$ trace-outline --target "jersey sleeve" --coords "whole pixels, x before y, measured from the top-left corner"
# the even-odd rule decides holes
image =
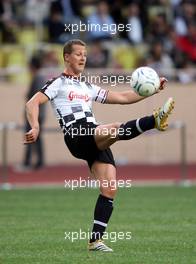
[[[52,79],[46,82],[46,84],[41,88],[40,92],[41,92],[46,95],[49,99],[50,100],[54,99],[57,95],[60,88],[60,84],[58,79],[54,78],[56,79]]]
[[[103,89],[100,87],[96,85],[92,84],[91,85],[93,89],[93,93],[92,100],[93,100],[100,103],[105,103],[107,97],[108,91],[108,90]]]

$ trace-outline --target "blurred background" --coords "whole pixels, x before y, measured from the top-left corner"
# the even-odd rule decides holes
[[[169,96],[175,97],[176,105],[174,113],[170,119],[170,126],[168,132],[163,133],[149,132],[131,141],[116,143],[112,148],[116,161],[119,166],[119,177],[127,177],[137,180],[185,181],[196,179],[196,99],[196,72],[195,68],[196,58],[196,8],[195,1],[167,0],[125,1],[61,0],[57,1],[47,0],[1,0],[0,5],[0,144],[0,184],[53,183],[62,182],[65,177],[86,177],[88,172],[84,162],[73,158],[65,146],[62,135],[49,104],[41,109],[40,121],[42,126],[42,132],[37,143],[27,147],[22,144],[23,136],[28,127],[24,112],[25,102],[45,84],[46,80],[56,76],[63,71],[62,47],[68,39],[79,38],[88,43],[88,54],[87,67],[85,72],[86,76],[99,76],[100,83],[96,83],[104,88],[119,90],[131,89],[127,81],[115,82],[120,75],[126,81],[136,67],[147,65],[155,69],[161,76],[165,76],[169,80],[168,89],[161,93],[137,104],[129,106],[95,105],[94,110],[98,122],[105,123],[116,121],[124,121],[151,114],[153,109],[161,106]],[[102,30],[90,30],[92,24],[99,24]],[[72,33],[71,28],[76,29]]]

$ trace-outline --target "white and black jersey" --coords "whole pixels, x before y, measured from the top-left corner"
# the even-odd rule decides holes
[[[85,82],[80,82],[77,78],[73,78],[63,73],[60,76],[49,81],[46,84],[40,91],[47,96],[51,102],[52,107],[59,122],[62,127],[67,127],[74,123],[79,119],[86,118],[86,122],[91,122],[95,124],[97,123],[94,116],[92,112],[92,102],[95,101],[102,103],[104,103],[106,99],[108,91],[105,90],[96,85]]]

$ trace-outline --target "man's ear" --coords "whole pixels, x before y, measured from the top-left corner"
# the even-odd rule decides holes
[[[69,60],[69,54],[65,53],[64,56],[64,60],[67,64]]]

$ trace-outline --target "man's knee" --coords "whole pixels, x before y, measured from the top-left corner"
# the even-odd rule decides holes
[[[115,181],[117,180],[113,181],[109,183],[108,182],[108,187],[102,185],[100,189],[102,194],[103,195],[109,198],[114,198],[115,194],[116,196],[117,190],[117,181]]]
[[[120,122],[116,122],[114,123],[113,123],[110,129],[109,133],[111,137],[116,138],[118,136],[118,132],[121,125],[121,123]]]

